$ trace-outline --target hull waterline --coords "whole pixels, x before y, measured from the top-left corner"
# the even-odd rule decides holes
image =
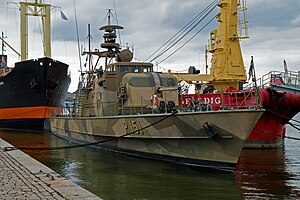
[[[81,117],[77,118],[61,117],[51,117],[51,131],[57,136],[79,143],[91,143],[98,142],[97,146],[107,150],[138,156],[194,166],[211,168],[221,170],[234,170],[245,141],[263,111],[221,111],[219,112],[179,113],[166,119],[162,123],[154,124],[167,116],[165,114],[115,117],[87,118]],[[212,135],[204,124],[209,124],[209,127],[216,131],[216,135]],[[236,122],[236,126],[229,125],[229,122]],[[132,132],[133,133],[125,137],[121,136]],[[145,129],[142,127],[150,127]],[[100,141],[108,141],[103,143]]]
[[[51,115],[56,115],[61,112],[70,82],[70,78],[68,74],[68,65],[45,57],[40,59],[23,61],[15,64],[15,68],[9,73],[4,76],[0,77],[0,129],[31,130],[45,130],[44,126]]]
[[[231,108],[252,107],[256,105],[258,101],[262,102],[262,106],[265,110],[264,112],[251,132],[245,144],[245,148],[279,148],[283,146],[285,134],[285,126],[300,110],[300,95],[277,91],[270,88],[268,89],[259,89],[260,96],[259,100],[256,98],[254,90],[236,90],[225,92],[223,95],[219,93],[195,94],[191,94],[183,95],[180,99],[181,105],[187,108],[192,100],[200,100],[200,99],[206,103],[211,105],[213,110],[220,110],[224,105]]]

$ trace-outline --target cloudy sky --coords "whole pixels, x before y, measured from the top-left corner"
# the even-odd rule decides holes
[[[283,70],[283,59],[287,61],[289,70],[296,71],[300,70],[300,0],[248,0],[247,2],[250,38],[241,42],[245,65],[248,71],[251,55],[254,56],[257,76],[261,76],[271,70]],[[143,61],[208,5],[214,0],[190,0],[186,1],[178,0],[114,0],[117,12],[118,21],[125,29],[121,31],[122,45],[127,44],[134,47],[134,59]],[[52,0],[50,4],[61,7],[52,9],[52,54],[53,58],[69,64],[72,77],[71,91],[75,90],[78,77],[79,63],[76,34],[73,0]],[[114,7],[113,0],[75,0],[77,13],[80,43],[83,47],[87,47],[87,24],[91,24],[92,40],[93,49],[98,48],[102,38],[102,33],[98,30],[100,26],[105,25],[106,21],[105,17],[107,13],[106,9]],[[189,66],[195,66],[204,72],[204,49],[208,42],[209,32],[217,26],[215,20],[204,29],[190,42],[173,56],[159,65],[159,71],[170,69],[174,71],[186,70]],[[5,0],[0,0],[0,31],[4,32],[7,37],[7,41],[18,50],[20,49],[19,40],[19,15],[17,6]],[[29,32],[29,58],[42,57],[41,50],[40,21],[31,18]],[[219,10],[215,10],[207,19],[191,32],[185,41],[201,29],[204,25]],[[13,65],[18,60],[18,56],[8,49],[9,65]],[[68,18],[67,22],[61,19],[60,8]],[[158,63],[166,56],[157,59]],[[85,63],[85,57],[81,61]]]

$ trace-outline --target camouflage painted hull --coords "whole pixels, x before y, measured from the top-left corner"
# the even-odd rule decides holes
[[[102,148],[118,152],[179,163],[188,165],[205,167],[226,170],[234,170],[245,141],[261,115],[263,111],[247,110],[230,110],[232,111],[204,112],[184,112],[169,116],[171,114],[154,114],[127,116],[101,117],[55,117],[51,118],[51,129],[54,134],[60,137],[80,143],[88,143],[107,140],[110,140],[96,145]],[[126,134],[130,134],[125,137],[121,137]]]

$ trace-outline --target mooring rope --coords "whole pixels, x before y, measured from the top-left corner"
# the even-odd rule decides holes
[[[300,128],[296,127],[300,125],[293,124],[289,122],[288,124],[290,125],[297,130],[300,131]]]
[[[300,124],[300,121],[296,120],[292,118],[287,117],[278,113],[277,113],[274,111],[267,109],[265,109],[265,110],[270,112],[283,118],[296,122]]]
[[[256,128],[253,129],[263,133],[274,136],[288,139],[300,141],[300,138],[292,137],[279,134],[264,130]]]
[[[15,147],[4,147],[3,149],[4,151],[23,150],[28,150],[49,151],[62,150],[79,148],[84,147],[91,146],[107,142],[119,139],[133,134],[137,132],[137,131],[141,131],[146,129],[159,123],[169,118],[179,112],[176,110],[169,115],[153,123],[142,128],[138,130],[133,131],[120,136],[108,139],[95,142],[82,144],[76,145],[67,146],[55,147],[42,148],[24,147],[17,148]]]
[[[42,148],[22,147],[18,148],[14,147],[3,147],[4,152],[5,151],[22,150],[35,150],[42,151],[47,150],[51,151],[60,150],[72,149],[84,147],[91,146],[111,141],[131,135],[137,132],[137,131],[141,131],[146,129],[163,121],[176,114],[178,111],[176,110],[169,115],[153,123],[138,130],[133,131],[129,133],[127,133],[118,137],[108,139],[100,141],[76,145],[66,146],[56,147]],[[254,127],[254,130],[270,135],[287,139],[300,141],[300,138],[285,136],[281,134],[276,133],[260,129]],[[265,109],[277,115],[296,122],[300,124],[300,121],[292,119],[275,112],[271,110]],[[299,131],[300,131],[300,129],[296,126],[300,126],[300,125],[296,124],[293,124],[289,122],[287,124],[291,125],[294,128]]]

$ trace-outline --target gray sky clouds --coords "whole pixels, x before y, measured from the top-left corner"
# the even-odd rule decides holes
[[[247,71],[250,63],[250,55],[254,56],[257,75],[260,76],[271,70],[283,70],[283,59],[286,59],[290,70],[296,71],[300,70],[300,0],[247,0],[249,27],[249,33],[250,39],[241,41],[245,64]],[[146,59],[151,53],[157,49],[191,19],[200,12],[213,0],[191,0],[187,1],[173,0],[115,0],[119,22],[126,29],[121,31],[121,36],[123,44],[127,43],[130,45],[134,44],[135,53],[134,57],[140,60]],[[60,6],[62,10],[70,20],[61,22],[59,10],[55,8],[52,12],[53,24],[53,33],[52,31],[53,44],[52,53],[54,58],[69,64],[72,75],[72,83],[71,90],[75,90],[79,66],[76,38],[76,34],[73,4],[73,0],[68,0],[62,1],[56,0],[52,0],[52,5]],[[102,33],[97,29],[101,26],[106,24],[105,16],[107,12],[106,8],[113,8],[113,0],[91,0],[87,1],[79,0],[75,0],[76,2],[79,31],[81,44],[86,44],[87,24],[91,24],[93,40],[93,48],[99,48],[99,45],[102,40]],[[187,69],[192,64],[204,72],[204,46],[207,44],[210,30],[216,28],[216,22],[214,21],[187,45],[171,58],[162,63],[160,70],[165,69],[180,70]],[[8,1],[0,0],[0,29],[7,33],[8,41],[18,49],[19,47],[18,13],[17,9],[5,9]],[[41,39],[39,35],[39,23],[32,19],[30,24],[34,27],[30,29],[30,37],[38,38],[29,42],[30,48],[33,58],[42,46],[38,44]],[[11,62],[17,61],[17,57],[8,51]],[[200,27],[192,32],[191,35],[198,31]],[[9,4],[8,6],[16,8],[16,6]]]

